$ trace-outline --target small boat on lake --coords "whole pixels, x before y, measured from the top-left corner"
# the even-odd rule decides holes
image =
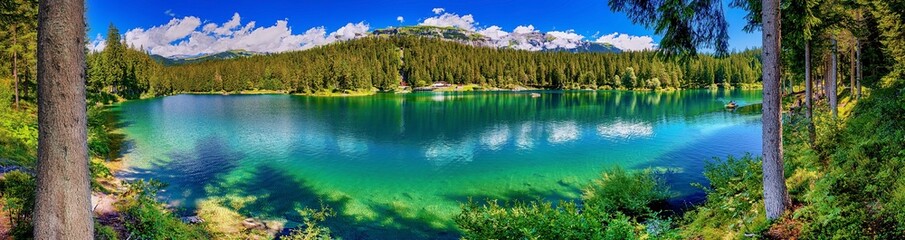
[[[734,109],[738,107],[738,104],[735,102],[734,101],[730,101],[729,103],[724,106],[728,109]]]
[[[529,95],[533,98],[536,98],[541,97],[541,94],[539,93],[532,93]]]

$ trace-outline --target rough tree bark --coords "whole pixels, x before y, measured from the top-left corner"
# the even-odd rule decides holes
[[[837,58],[837,41],[834,36],[832,40],[832,51],[830,54],[830,61],[828,65],[828,69],[825,87],[826,88],[825,92],[826,92],[829,104],[834,118],[838,115],[837,105],[838,101],[837,86],[838,79]]]
[[[762,58],[763,64],[763,113],[762,117],[763,125],[763,178],[766,215],[767,219],[778,219],[790,205],[790,200],[785,183],[782,144],[782,135],[780,85],[780,41],[781,37],[779,0],[762,0],[762,13],[763,24],[762,28],[763,44]]]
[[[39,132],[36,199],[34,217],[34,235],[36,239],[93,239],[93,218],[90,209],[90,189],[88,165],[86,112],[84,32],[85,34],[84,0],[43,0],[39,2],[38,27],[37,75],[38,87],[38,128]]]

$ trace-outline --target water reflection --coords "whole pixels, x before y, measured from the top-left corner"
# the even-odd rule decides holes
[[[684,186],[701,178],[700,163],[714,156],[760,151],[756,143],[760,133],[756,115],[742,115],[724,111],[725,101],[730,99],[746,105],[760,102],[760,91],[595,92],[543,91],[538,99],[521,92],[379,94],[365,97],[331,98],[276,95],[244,96],[184,95],[124,103],[121,107],[125,121],[134,123],[124,129],[136,144],[127,156],[136,173],[134,177],[160,179],[171,184],[166,193],[171,200],[190,203],[196,199],[222,195],[259,196],[264,200],[239,210],[279,218],[289,209],[316,203],[314,199],[323,198],[336,205],[342,218],[355,220],[335,227],[348,229],[352,238],[363,232],[410,233],[426,238],[453,231],[452,218],[458,210],[458,201],[469,196],[492,196],[510,200],[534,197],[571,198],[578,196],[575,190],[598,175],[604,169],[618,164],[628,168],[665,166],[674,169],[691,169],[672,180]],[[296,189],[286,185],[303,184]]]
[[[653,127],[650,123],[638,122],[627,122],[616,120],[618,121],[608,124],[601,124],[597,126],[597,133],[600,137],[618,141],[636,138],[645,138],[650,137],[654,134]]]
[[[568,121],[564,122],[552,122],[548,124],[549,134],[547,141],[555,144],[568,142],[576,140],[580,137],[580,132],[576,122],[574,121]]]

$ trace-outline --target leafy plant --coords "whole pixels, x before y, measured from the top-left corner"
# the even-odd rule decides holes
[[[32,232],[32,225],[31,223],[34,206],[36,186],[34,177],[26,173],[19,171],[14,171],[4,174],[0,180],[0,195],[4,201],[3,204],[3,210],[7,213],[12,225],[11,234],[14,238],[19,239],[31,238]]]
[[[171,213],[164,209],[162,205],[154,199],[159,189],[166,185],[154,180],[148,181],[138,180],[128,183],[128,189],[119,203],[118,207],[123,216],[124,225],[129,234],[131,239],[202,239],[209,238],[207,234],[202,228],[185,224]]]

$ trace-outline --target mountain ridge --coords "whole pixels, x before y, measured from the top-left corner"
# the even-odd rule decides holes
[[[610,44],[580,40],[576,41],[559,39],[551,34],[538,32],[518,33],[511,33],[505,38],[499,38],[495,39],[476,32],[453,27],[442,27],[414,25],[416,26],[392,27],[374,30],[364,37],[402,37],[411,36],[435,38],[478,47],[486,47],[504,49],[511,49],[531,51],[585,53],[618,53],[623,51]],[[230,50],[222,52],[184,56],[175,56],[167,57],[155,54],[151,54],[152,59],[164,65],[175,65],[195,63],[216,60],[223,60],[269,54],[242,50]]]

